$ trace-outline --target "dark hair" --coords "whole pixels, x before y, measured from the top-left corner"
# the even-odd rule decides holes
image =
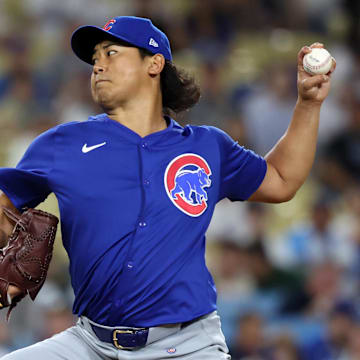
[[[199,101],[200,95],[200,89],[193,76],[192,76],[184,70],[176,67],[172,62],[165,60],[165,65],[160,75],[161,76],[160,80],[163,104],[163,111],[165,115],[170,115],[173,113],[179,113],[189,109],[195,105]],[[147,56],[153,56],[154,54],[144,49],[140,48],[139,47],[140,55],[143,59]]]

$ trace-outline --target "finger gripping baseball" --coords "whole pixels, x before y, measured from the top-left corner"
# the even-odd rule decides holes
[[[30,209],[26,210],[22,215],[16,215],[7,208],[3,208],[4,213],[15,225],[12,233],[9,237],[8,245],[0,251],[0,307],[9,307],[7,318],[12,310],[20,300],[28,294],[33,301],[44,284],[52,256],[58,221],[56,217],[40,210]],[[7,293],[9,285],[14,285],[20,289],[21,293],[13,299],[10,304],[7,297]]]
[[[322,75],[317,75],[310,78],[303,80],[303,86],[306,91],[307,91],[313,88],[314,87],[319,85],[325,81]]]

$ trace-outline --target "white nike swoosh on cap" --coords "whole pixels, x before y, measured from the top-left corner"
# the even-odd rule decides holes
[[[103,146],[107,143],[106,142],[102,142],[104,143],[98,144],[91,146],[88,147],[86,142],[83,146],[82,149],[83,154],[84,153],[87,153],[93,150]]]

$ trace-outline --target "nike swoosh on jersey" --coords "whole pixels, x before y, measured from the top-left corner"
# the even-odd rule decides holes
[[[86,142],[82,148],[82,152],[84,153],[87,153],[100,147],[104,146],[106,143],[107,142],[102,142],[104,143],[98,144],[91,146],[88,147]]]

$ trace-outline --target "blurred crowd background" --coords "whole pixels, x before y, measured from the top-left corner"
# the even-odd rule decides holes
[[[208,232],[207,262],[217,284],[219,313],[222,319],[222,325],[233,359],[309,360],[360,359],[359,275],[360,269],[360,2],[353,0],[202,0],[0,0],[0,163],[2,167],[15,166],[29,144],[36,135],[60,123],[87,120],[88,116],[101,112],[92,102],[89,89],[90,67],[76,59],[68,45],[71,34],[77,26],[85,24],[103,25],[114,15],[135,15],[148,17],[169,35],[174,55],[174,62],[194,74],[202,88],[202,99],[191,111],[178,116],[176,120],[182,124],[208,124],[222,128],[241,144],[264,156],[288,127],[296,100],[296,56],[301,46],[321,41],[337,60],[337,69],[333,77],[331,94],[322,107],[317,156],[311,175],[294,199],[285,204],[269,205],[223,201],[219,203]],[[34,303],[28,300],[22,301],[13,313],[10,322],[0,321],[0,356],[48,337],[72,325],[76,320],[71,311],[73,295],[69,282],[67,257],[62,248],[60,234],[46,284]],[[56,199],[51,195],[41,208],[58,213]]]

